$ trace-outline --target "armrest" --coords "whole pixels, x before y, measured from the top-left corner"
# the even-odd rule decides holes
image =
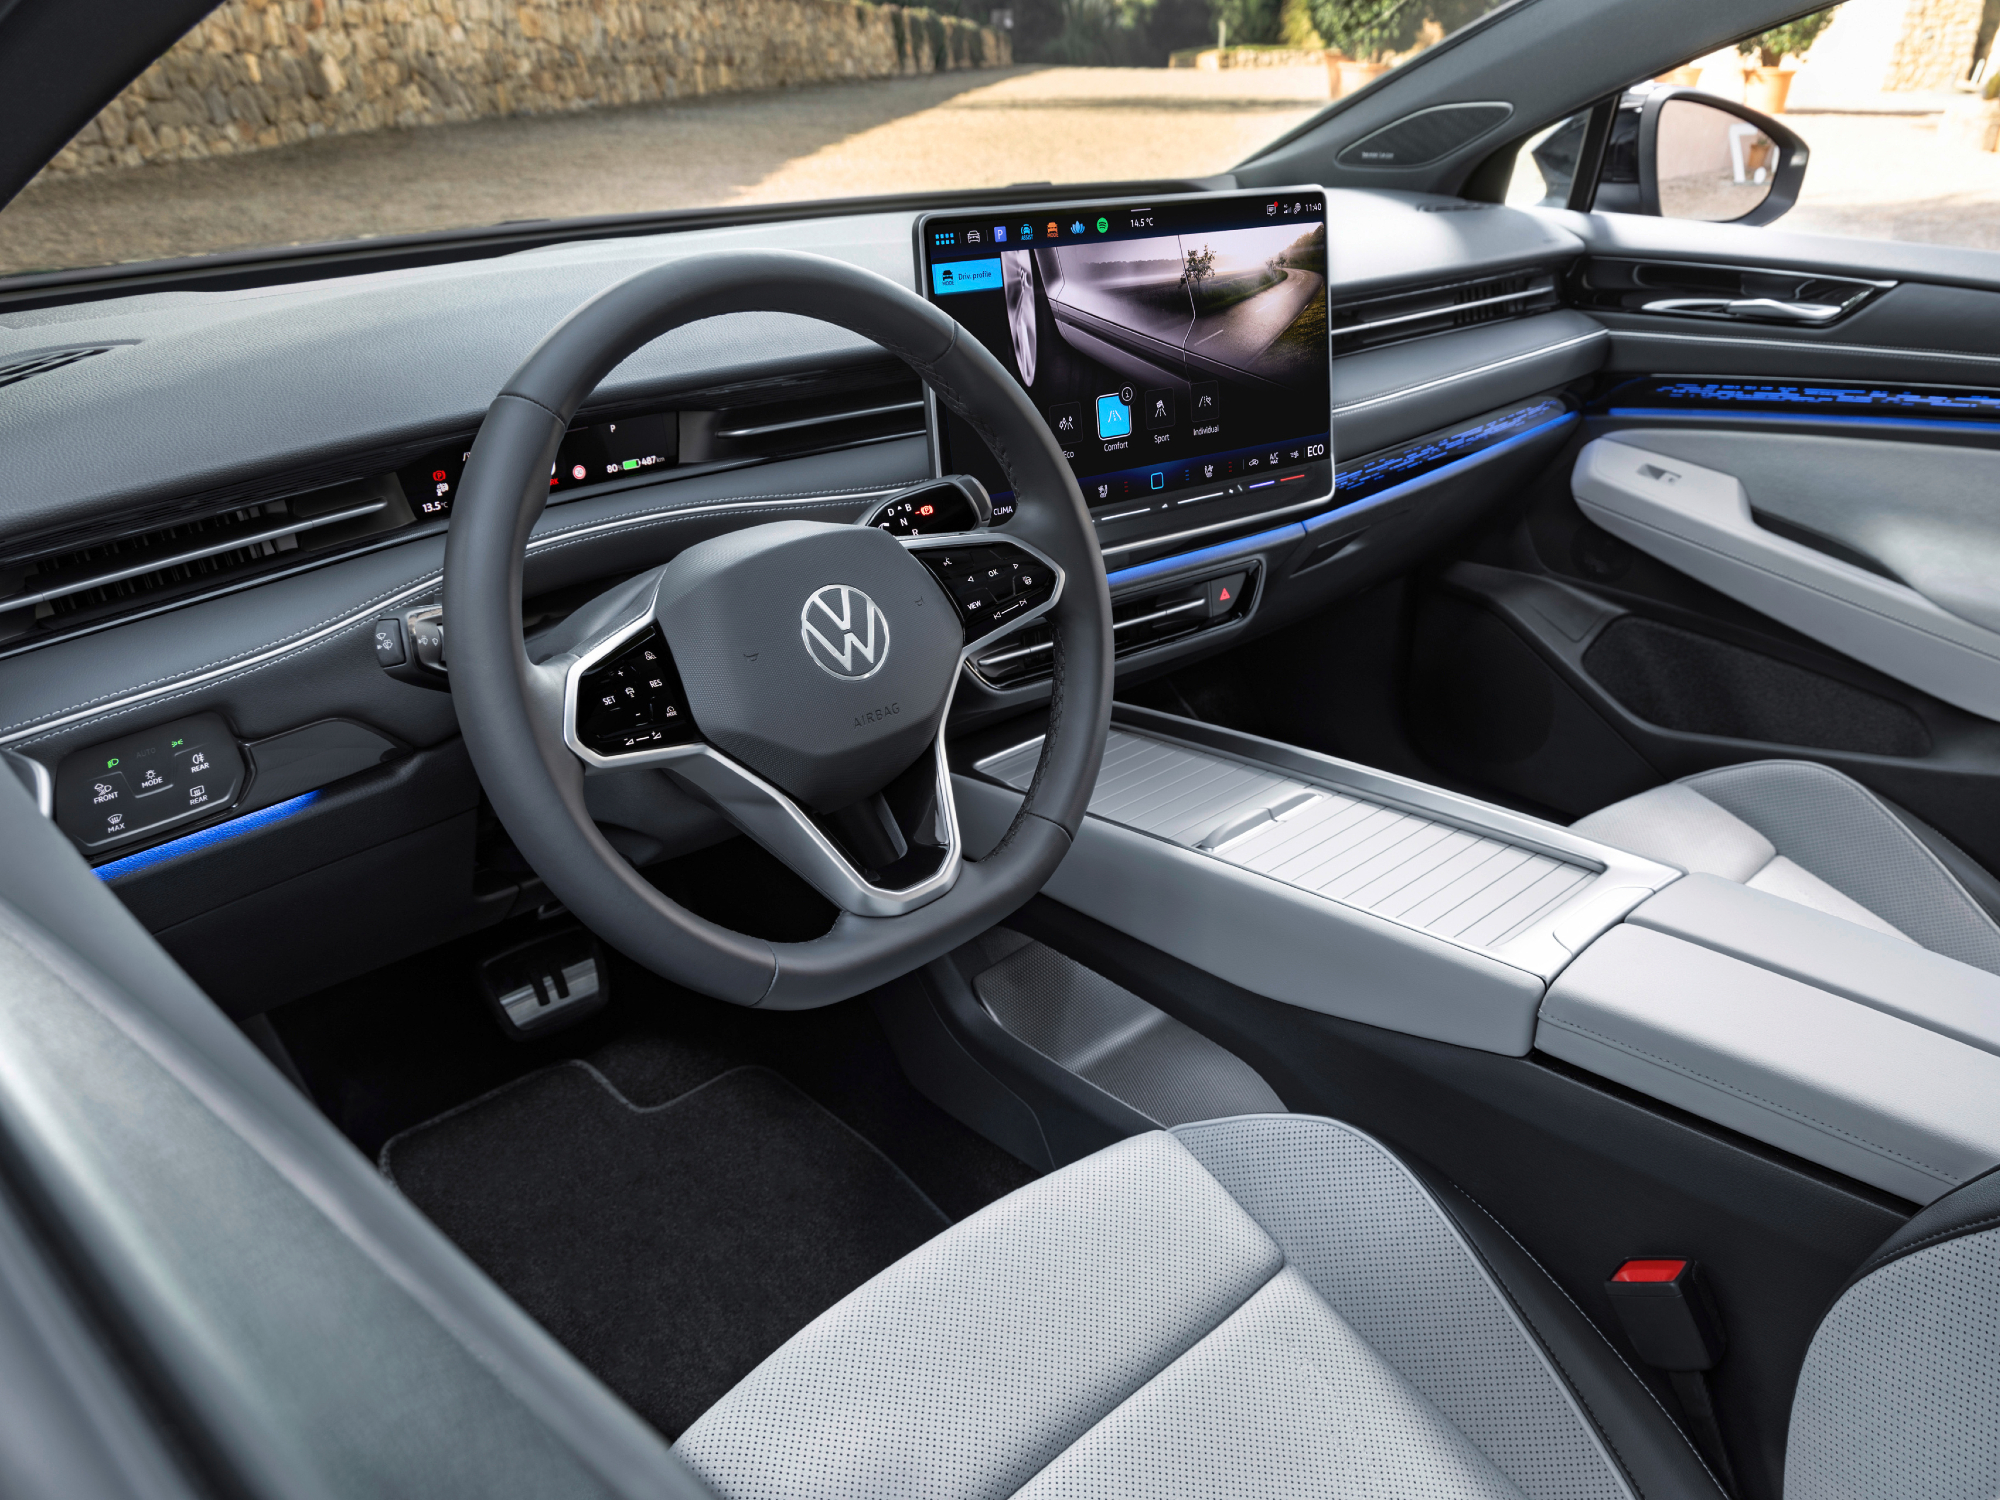
[[[1913,1202],[1927,1203],[2000,1163],[2000,1056],[1874,1006],[1708,946],[1628,921],[1597,940],[1554,982],[1541,1007],[1535,1046],[1554,1057]],[[1906,958],[1933,956],[1902,944]]]

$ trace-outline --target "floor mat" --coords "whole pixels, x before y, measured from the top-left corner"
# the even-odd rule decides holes
[[[529,1076],[395,1137],[382,1150],[383,1171],[528,1312],[646,1419],[673,1438],[802,1325],[869,1277],[946,1227],[946,1216],[872,1145],[778,1074],[760,1067],[738,1067],[663,1104],[637,1108],[593,1066],[573,1060]]]

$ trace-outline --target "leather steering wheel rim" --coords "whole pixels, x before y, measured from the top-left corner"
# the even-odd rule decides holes
[[[907,972],[982,932],[1036,894],[1066,854],[1088,804],[1104,748],[1113,690],[1113,631],[1102,559],[1081,493],[1048,428],[1018,382],[947,314],[886,277],[830,258],[786,250],[703,253],[647,270],[609,289],[571,314],[534,349],[493,401],[472,449],[448,531],[443,591],[454,706],[473,764],[501,821],[533,868],[589,928],[636,961],[679,984],[729,1002],[792,1010],[833,1003]],[[1047,617],[1055,637],[1048,730],[1032,787],[1005,837],[985,859],[967,860],[951,890],[915,910],[892,918],[841,913],[829,933],[806,943],[777,943],[736,933],[689,912],[649,885],[607,842],[584,806],[582,764],[552,725],[547,685],[527,658],[521,629],[525,545],[547,502],[547,475],[577,410],[610,372],[634,351],[677,327],[717,315],[757,311],[789,313],[831,323],[870,339],[898,356],[982,436],[1014,486],[1018,511],[1003,533],[1036,546],[1062,569],[1066,583]]]

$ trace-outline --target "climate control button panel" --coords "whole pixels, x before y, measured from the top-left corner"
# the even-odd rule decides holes
[[[231,732],[219,716],[207,714],[189,717],[70,754],[58,768],[55,795],[56,822],[88,855],[114,849],[183,825],[197,823],[233,806],[242,796],[246,775],[245,761]]]

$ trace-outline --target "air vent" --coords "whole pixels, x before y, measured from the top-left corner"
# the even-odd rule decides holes
[[[1239,567],[1233,571],[1159,589],[1121,595],[1113,601],[1115,655],[1122,658],[1136,652],[1241,620],[1252,606],[1260,574]],[[972,667],[979,677],[994,687],[1014,688],[1045,680],[1052,676],[1053,638],[1049,625],[1036,622],[972,659]]]
[[[97,355],[108,353],[114,345],[93,346],[43,351],[0,365],[0,387],[15,384]]]
[[[680,464],[786,457],[923,433],[925,420],[922,384],[913,379],[820,397],[682,414]]]
[[[1421,110],[1378,130],[1342,150],[1336,160],[1345,167],[1410,168],[1435,162],[1499,126],[1511,116],[1514,107],[1504,101],[1445,104]]]
[[[1540,271],[1397,290],[1334,304],[1328,312],[1333,353],[1350,352],[1485,323],[1509,320],[1554,308],[1561,305],[1554,274]]]
[[[267,570],[300,553],[315,552],[410,523],[411,513],[393,476],[379,476],[291,497],[231,509],[196,519],[37,558],[0,576],[0,638],[15,638],[37,627],[57,627],[153,601],[212,587],[217,580]]]

